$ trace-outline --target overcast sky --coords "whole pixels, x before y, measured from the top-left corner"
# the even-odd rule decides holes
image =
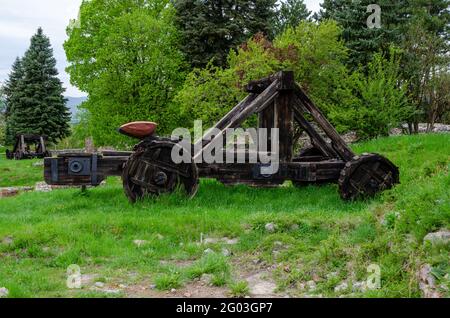
[[[0,0],[0,82],[3,82],[7,77],[10,71],[11,66],[17,56],[22,56],[28,47],[30,39],[40,25],[43,29],[45,34],[50,37],[55,56],[58,62],[59,75],[67,90],[65,95],[76,97],[86,95],[76,88],[70,85],[69,78],[65,71],[67,63],[64,51],[62,46],[66,38],[66,27],[71,19],[76,18],[78,14],[78,8],[83,0]],[[306,0],[305,2],[310,10],[317,11],[320,9],[319,5],[322,0]]]

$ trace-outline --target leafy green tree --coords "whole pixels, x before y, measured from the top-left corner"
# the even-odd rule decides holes
[[[48,37],[44,35],[43,31],[40,27],[37,32],[31,39],[31,43],[29,48],[21,61],[17,60],[13,68],[13,71],[8,81],[6,90],[7,102],[7,128],[8,136],[14,136],[17,134],[26,133],[44,135],[48,136],[49,142],[56,142],[69,135],[70,132],[69,127],[70,116],[69,111],[65,104],[66,100],[63,95],[65,90],[62,86],[62,82],[58,78],[58,72],[56,68],[56,60],[53,56],[53,51]]]
[[[281,33],[289,27],[295,27],[302,21],[308,19],[312,12],[308,10],[303,0],[286,0],[281,2],[280,6],[277,13],[277,17],[275,25],[275,29],[277,34]]]
[[[235,49],[256,33],[261,32],[271,37],[274,33],[273,26],[276,13],[275,8],[276,0],[213,0],[209,1],[193,0],[175,0],[174,5],[176,9],[176,23],[182,34],[182,39],[181,48],[192,67],[205,67],[212,59],[215,66],[226,66],[227,58],[230,49]]]
[[[138,120],[151,120],[158,123],[160,133],[168,133],[178,120],[177,111],[171,111],[171,101],[181,85],[185,75],[183,71],[185,65],[182,53],[177,49],[179,36],[173,22],[174,11],[168,0],[137,1],[133,0],[116,1],[95,0],[83,2],[80,9],[80,20],[68,29],[69,38],[64,45],[69,63],[68,71],[73,84],[89,94],[89,99],[80,107],[84,110],[79,127],[93,137],[96,145],[117,145],[124,146],[131,145],[134,141],[117,135],[116,128],[127,122]]]

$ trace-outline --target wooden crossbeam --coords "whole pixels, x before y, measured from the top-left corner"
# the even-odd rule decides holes
[[[352,160],[355,155],[342,138],[336,130],[330,123],[319,109],[315,105],[310,99],[304,92],[299,85],[295,85],[295,93],[303,107],[309,112],[316,122],[322,129],[329,138],[330,138],[335,149],[341,157],[343,159],[346,161]]]

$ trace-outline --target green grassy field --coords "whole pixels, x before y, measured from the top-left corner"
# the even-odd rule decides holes
[[[448,297],[450,267],[449,262],[450,246],[431,247],[422,243],[426,233],[450,227],[450,135],[422,135],[385,138],[353,146],[357,152],[377,152],[386,156],[401,168],[401,184],[374,199],[362,202],[345,203],[339,199],[336,185],[296,188],[288,184],[277,189],[254,189],[242,186],[228,188],[214,181],[202,180],[198,196],[188,201],[181,193],[131,205],[125,197],[119,179],[109,178],[107,185],[84,193],[76,189],[54,191],[50,193],[25,193],[13,198],[0,199],[0,287],[7,287],[11,297],[127,297],[196,294],[196,290],[202,290],[210,295],[245,296],[249,291],[247,279],[260,274],[277,285],[276,295],[297,297],[314,296],[335,297],[339,296],[368,297],[420,297],[416,272],[423,263],[433,265],[433,273]],[[40,176],[30,162],[7,162],[0,157],[1,186],[33,184]],[[381,272],[381,288],[367,291],[335,290],[344,280],[349,283],[367,280],[369,264],[379,265]],[[83,289],[70,289],[66,287],[67,267],[72,264],[79,264],[83,277]],[[238,238],[238,244],[227,245],[223,242],[199,244],[201,237]],[[198,280],[204,274],[210,274],[211,288]],[[273,233],[264,228],[268,222],[277,225]],[[303,288],[308,281],[314,281],[315,289]],[[135,244],[134,240],[145,240],[140,247]],[[229,255],[222,254],[225,247]]]

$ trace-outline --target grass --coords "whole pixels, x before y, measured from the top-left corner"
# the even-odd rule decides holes
[[[0,187],[19,186],[34,186],[36,182],[42,181],[43,177],[42,167],[35,164],[44,161],[42,160],[32,160],[14,161],[6,160],[5,151],[4,147],[0,147]]]
[[[0,200],[0,243],[5,236],[13,239],[12,245],[0,244],[0,287],[8,287],[11,297],[112,297],[100,291],[93,291],[87,286],[80,290],[69,290],[66,286],[66,268],[73,263],[79,265],[83,274],[95,275],[109,286],[123,281],[130,285],[150,281],[160,290],[178,289],[206,274],[212,275],[211,284],[227,289],[231,296],[243,297],[249,292],[239,274],[246,269],[238,265],[245,261],[259,260],[275,267],[273,275],[280,292],[302,297],[305,292],[298,286],[312,279],[317,280],[316,294],[333,297],[341,295],[333,289],[344,280],[353,282],[367,279],[367,265],[378,264],[381,270],[381,289],[352,294],[357,297],[420,297],[416,273],[421,264],[430,263],[439,284],[448,284],[450,246],[432,247],[422,244],[423,236],[430,232],[450,227],[450,178],[448,173],[450,160],[450,135],[436,134],[385,138],[354,145],[355,152],[377,152],[385,155],[400,167],[402,184],[372,200],[349,203],[340,200],[336,185],[296,188],[288,184],[277,189],[254,189],[242,186],[228,188],[212,180],[202,180],[198,195],[190,201],[179,193],[130,205],[125,197],[118,178],[109,178],[106,186],[90,190],[84,196],[78,189],[60,190],[49,193],[25,193],[15,197]],[[41,180],[30,161],[6,161],[0,158],[1,186],[21,185]],[[231,257],[221,256],[222,244],[199,245],[201,234],[212,237],[239,238],[239,244],[227,247],[232,253]],[[270,221],[277,225],[275,233],[268,233],[264,227]],[[148,243],[136,247],[133,240],[144,240]],[[212,249],[216,253],[204,254],[206,248]]]

